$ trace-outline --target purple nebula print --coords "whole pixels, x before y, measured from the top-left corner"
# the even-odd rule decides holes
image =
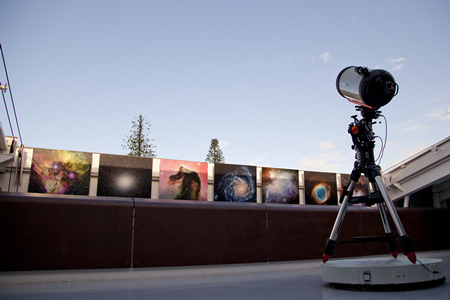
[[[269,168],[262,168],[262,199],[264,203],[272,203],[295,204],[299,204],[299,194],[298,171],[294,170],[289,170]]]

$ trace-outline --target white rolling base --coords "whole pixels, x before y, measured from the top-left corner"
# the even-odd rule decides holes
[[[421,258],[422,265],[418,261],[414,265],[406,258],[383,258],[379,259],[375,258],[350,259],[344,260],[331,260],[326,263],[321,263],[322,279],[327,282],[339,284],[362,285],[380,285],[403,284],[427,282],[440,280],[445,278],[443,263],[441,259]],[[439,273],[430,273],[436,271]],[[424,266],[428,269],[427,271]]]

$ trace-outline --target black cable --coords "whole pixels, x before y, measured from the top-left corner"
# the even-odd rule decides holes
[[[18,192],[19,187],[19,183],[21,179],[21,175],[24,173],[21,174],[21,171],[23,167],[24,161],[24,146],[22,143],[19,148],[18,154],[17,158],[18,157],[16,173],[16,192]],[[20,164],[19,162],[20,160]]]
[[[15,142],[15,139],[13,130],[12,125],[10,119],[9,112],[7,106],[6,101],[3,90],[1,93],[2,93],[3,98],[7,115],[11,131],[12,135],[12,146]],[[8,193],[10,190],[12,175],[12,168],[13,164],[11,164],[11,169],[8,187]]]
[[[385,122],[385,140],[384,144],[383,153],[384,153],[385,148],[387,144],[388,132],[388,125],[386,117],[383,115],[381,115],[383,118]]]
[[[378,165],[382,164],[381,163],[381,159],[383,158],[386,145],[387,145],[387,132],[388,132],[387,128],[388,126],[386,117],[383,115],[379,115],[382,117],[383,117],[385,124],[385,135],[384,144],[381,137],[377,136],[376,137],[380,138],[382,144],[381,147],[380,153],[378,157],[375,161],[378,161]]]
[[[375,162],[377,162],[379,160],[381,163],[381,160],[384,154],[384,149],[383,144],[384,146],[382,138],[378,136],[373,137],[375,138],[379,138],[381,143],[381,148],[378,156],[376,160],[375,158]],[[379,162],[378,164],[380,164]]]
[[[20,130],[17,116],[13,98],[12,94],[11,87],[8,74],[6,65],[5,61],[2,47],[0,42],[0,49],[2,56],[4,67],[8,85],[9,90],[12,104],[17,126],[19,136],[21,144],[23,144],[23,143]]]
[[[433,274],[440,274],[440,272],[438,271],[432,271],[427,268],[420,260],[416,258],[416,262],[417,261],[429,272]]]
[[[11,131],[13,140],[14,142],[14,134],[10,118],[8,109],[6,101],[3,90],[2,93],[2,94],[4,102],[7,115]]]

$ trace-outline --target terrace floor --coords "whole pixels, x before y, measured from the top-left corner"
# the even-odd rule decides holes
[[[389,300],[404,299],[412,300],[419,299],[450,300],[450,283],[446,282],[434,287],[417,289],[413,286],[399,286],[395,289],[371,289],[367,290],[353,289],[338,289],[321,279],[320,260],[286,262],[211,266],[179,267],[136,269],[45,271],[21,272],[0,272],[0,299],[113,299],[273,299],[346,299],[370,300],[385,297]],[[442,258],[446,276],[450,275],[450,251],[417,252],[417,258]]]

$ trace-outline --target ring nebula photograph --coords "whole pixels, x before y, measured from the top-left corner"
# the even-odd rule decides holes
[[[262,202],[266,203],[299,204],[299,183],[298,170],[293,170],[270,168],[266,168],[262,167],[262,185],[261,189],[262,193]]]
[[[252,166],[246,166],[225,164],[221,164],[215,163],[214,184],[214,200],[217,201],[240,202],[257,202],[256,172],[256,167]]]
[[[44,193],[57,194],[80,195],[89,195],[90,177],[92,158],[92,153],[56,150],[34,148],[33,154],[28,193]]]
[[[331,173],[313,172],[305,171],[305,203],[307,204],[330,205],[337,205],[337,192],[336,175],[335,173]]]

